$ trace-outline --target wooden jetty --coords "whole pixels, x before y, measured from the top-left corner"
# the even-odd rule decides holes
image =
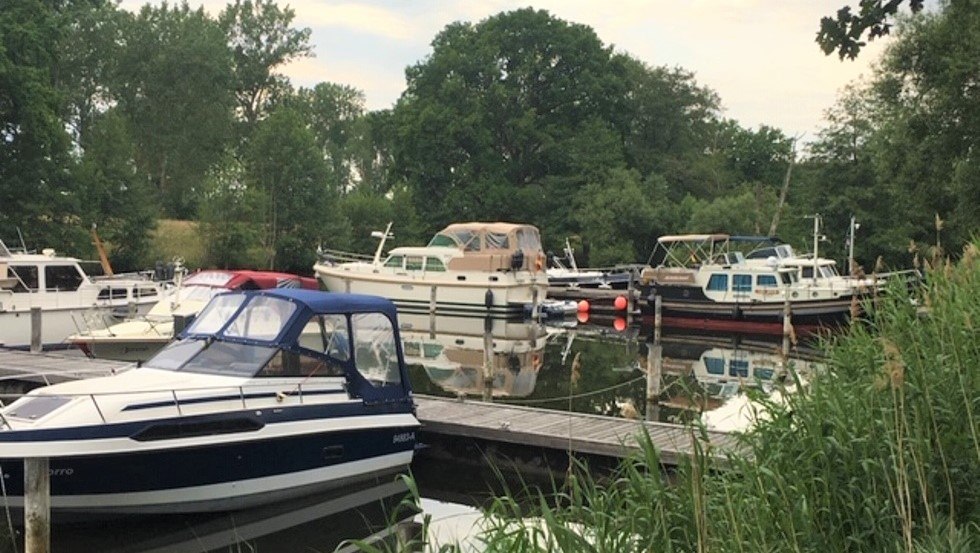
[[[0,380],[14,380],[44,385],[85,378],[109,375],[131,366],[132,363],[106,360],[90,359],[78,353],[64,351],[35,353],[0,348]]]
[[[452,398],[416,395],[417,415],[423,426],[423,433],[457,436],[609,457],[622,458],[639,449],[638,437],[645,428],[659,452],[664,465],[677,465],[682,458],[692,456],[695,450],[694,436],[701,433],[689,427],[676,424],[636,420],[478,401],[462,401]],[[710,450],[713,456],[721,458],[736,447],[736,437],[728,432],[705,431],[709,443],[700,446]]]
[[[423,424],[423,432],[453,437],[464,437],[607,457],[621,458],[639,449],[638,438],[644,427],[661,454],[661,461],[667,465],[676,465],[681,458],[693,455],[695,431],[682,425],[558,411],[547,409],[420,395],[414,395],[418,417]],[[33,353],[0,349],[0,380],[14,380],[35,383],[40,385],[109,374],[131,367],[131,363],[93,359],[64,353]],[[727,432],[705,431],[709,443],[701,445],[720,457],[735,447],[735,437]]]

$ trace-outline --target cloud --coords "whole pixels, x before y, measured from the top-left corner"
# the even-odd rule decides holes
[[[341,27],[390,39],[404,41],[416,39],[418,30],[413,19],[405,17],[396,10],[390,8],[358,3],[339,3],[319,1],[305,1],[294,8],[298,25],[313,27]]]

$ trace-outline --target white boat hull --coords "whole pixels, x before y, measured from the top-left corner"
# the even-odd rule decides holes
[[[399,274],[383,267],[375,267],[369,264],[351,264],[335,265],[317,264],[314,270],[325,287],[333,292],[372,294],[388,298],[396,304],[400,312],[471,316],[505,316],[522,314],[526,305],[542,302],[546,298],[548,282],[544,272],[519,271],[512,272],[450,271],[438,273]]]

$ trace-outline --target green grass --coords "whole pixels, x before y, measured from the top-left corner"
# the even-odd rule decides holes
[[[668,480],[662,473],[657,453],[648,442],[642,453],[625,461],[611,478],[596,479],[581,465],[572,483],[549,498],[542,497],[534,518],[528,518],[510,498],[500,497],[488,513],[487,551],[563,551],[752,552],[901,551],[922,553],[980,550],[980,331],[980,264],[975,243],[956,266],[949,265],[930,271],[916,307],[901,290],[893,290],[868,320],[827,346],[832,369],[783,403],[768,403],[772,416],[742,437],[745,455],[730,458],[726,467],[714,466],[710,456],[701,454],[682,464]]]

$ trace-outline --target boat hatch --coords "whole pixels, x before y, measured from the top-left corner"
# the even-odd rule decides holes
[[[8,411],[4,416],[6,417],[27,420],[36,420],[56,410],[70,402],[72,398],[64,396],[46,396],[42,395],[31,398],[17,405],[16,409]]]

